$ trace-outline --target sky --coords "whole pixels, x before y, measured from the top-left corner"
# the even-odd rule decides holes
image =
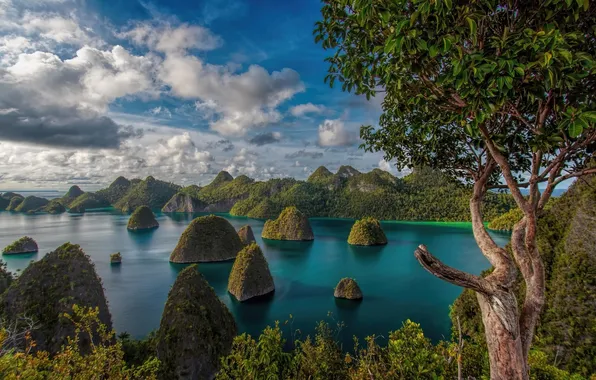
[[[243,174],[259,180],[281,177],[305,178],[322,164],[334,171],[341,165],[351,165],[363,172],[377,168],[397,172],[380,153],[365,153],[360,147],[358,132],[361,125],[376,125],[381,111],[381,98],[366,99],[331,88],[323,81],[328,68],[323,59],[332,53],[315,44],[312,34],[314,24],[320,17],[320,0],[283,1],[275,0],[182,0],[157,1],[115,0],[0,0],[0,189],[64,189],[76,183],[84,189],[102,188],[121,175],[131,179],[151,176],[183,185],[194,184],[205,185],[222,169],[235,176]]]

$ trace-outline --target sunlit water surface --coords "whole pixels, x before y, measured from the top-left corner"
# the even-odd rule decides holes
[[[351,247],[346,241],[353,221],[336,219],[311,219],[315,236],[314,242],[291,242],[263,241],[260,237],[264,221],[222,215],[237,229],[243,225],[250,224],[269,263],[276,287],[274,295],[256,302],[238,303],[227,292],[227,282],[232,262],[199,264],[199,269],[234,315],[240,330],[254,335],[277,320],[285,322],[292,313],[294,323],[283,326],[286,332],[300,329],[303,335],[312,333],[317,321],[326,320],[333,324],[341,320],[345,325],[339,337],[350,348],[353,334],[361,338],[371,334],[384,335],[400,327],[403,320],[410,319],[420,323],[426,334],[435,341],[450,334],[449,306],[462,290],[433,277],[420,266],[413,255],[415,248],[422,243],[434,254],[447,264],[476,274],[490,266],[475,244],[470,226],[466,224],[389,222],[382,224],[390,243],[383,247]],[[128,215],[103,211],[83,214],[31,215],[0,212],[0,249],[23,235],[31,236],[39,243],[39,254],[3,257],[11,271],[25,268],[31,260],[39,260],[44,254],[69,241],[80,245],[91,258],[103,283],[116,330],[140,338],[158,327],[168,292],[183,265],[169,263],[168,259],[180,236],[194,216],[188,215],[158,215],[159,228],[148,233],[133,233],[126,230]],[[333,298],[333,288],[342,277],[354,277],[365,295],[362,303]],[[119,266],[109,265],[109,254],[120,251],[124,262]],[[496,241],[504,246],[507,235],[495,234]]]

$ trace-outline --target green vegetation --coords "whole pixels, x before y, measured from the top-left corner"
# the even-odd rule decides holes
[[[197,270],[197,265],[191,265],[180,272],[168,296],[157,335],[157,356],[161,363],[160,370],[161,378],[168,379],[184,378],[197,379],[208,379],[213,377],[219,368],[220,357],[228,354],[237,331],[236,324],[232,315],[227,308],[219,299],[202,275]]]
[[[11,198],[9,204],[6,208],[6,211],[15,211],[18,206],[23,202],[24,199],[25,198],[19,195],[16,195]]]
[[[144,180],[132,185],[128,192],[114,204],[114,207],[123,211],[124,212],[129,212],[141,206],[147,206],[152,209],[160,209],[180,190],[180,186],[166,182],[157,180],[150,176]]]
[[[73,200],[68,206],[68,211],[72,213],[82,213],[90,209],[96,209],[110,207],[109,201],[105,198],[97,193],[88,192],[84,193]]]
[[[38,248],[37,244],[34,239],[27,236],[24,236],[17,240],[12,243],[3,249],[2,254],[13,254],[26,253],[37,252]]]
[[[78,186],[74,185],[73,185],[61,199],[60,197],[60,201],[64,207],[70,208],[70,204],[78,197],[84,194],[84,190],[83,192]]]
[[[238,235],[240,239],[244,245],[248,245],[255,242],[255,238],[254,234],[250,225],[245,225],[238,230]]]
[[[122,256],[120,252],[115,253],[111,254],[110,255],[110,263],[113,264],[120,264],[122,261]]]
[[[83,307],[99,308],[99,320],[111,331],[111,319],[101,282],[90,259],[78,245],[66,243],[36,262],[31,263],[0,297],[0,319],[15,326],[20,330],[24,323],[23,316],[27,316],[40,327],[30,332],[31,339],[37,343],[33,351],[47,351],[52,355],[59,352],[62,345],[68,343],[68,337],[75,336],[75,327],[62,316],[72,310],[74,304]],[[98,343],[100,336],[94,331],[91,338],[79,341],[82,351],[88,352],[92,342]],[[26,349],[26,342],[20,340],[17,344],[18,349]]]
[[[52,199],[54,200],[50,200],[48,204],[43,208],[43,212],[44,211],[51,214],[60,214],[66,212],[66,209],[59,199]]]
[[[4,261],[0,260],[0,295],[10,286],[14,279],[14,277],[12,273],[7,269],[7,265]],[[1,343],[0,346],[1,348]]]
[[[334,291],[334,297],[339,298],[343,298],[351,300],[358,300],[363,298],[362,292],[359,286],[355,280],[351,278],[342,278],[339,282]]]
[[[508,231],[513,230],[514,225],[522,219],[523,215],[522,211],[518,208],[514,208],[504,214],[499,216],[491,221],[488,225],[488,228],[493,230]]]
[[[99,308],[82,308],[74,305],[70,314],[65,314],[61,316],[69,327],[74,333],[55,354],[37,350],[35,341],[29,339],[24,350],[18,350],[11,346],[12,331],[7,330],[3,327],[0,328],[0,373],[5,380],[31,379],[44,380],[81,379],[146,380],[155,380],[159,363],[154,357],[138,366],[125,363],[122,343],[118,342],[114,343],[114,334],[105,323],[101,322]],[[88,340],[96,332],[98,337],[95,341],[86,352],[80,348],[82,342]],[[31,331],[25,331],[26,335]]]
[[[308,177],[307,181],[310,182],[315,183],[319,182],[321,183],[325,183],[333,177],[333,173],[328,170],[325,166],[320,166]]]
[[[217,176],[210,184],[200,189],[198,198],[202,201],[208,204],[215,204],[219,202],[225,202],[230,204],[226,211],[237,201],[248,197],[251,185],[254,181],[243,174],[234,179],[229,173],[222,171]]]
[[[357,221],[355,223],[352,227],[348,239],[348,243],[352,245],[370,246],[371,245],[383,245],[387,244],[387,239],[379,221],[373,218],[368,217]]]
[[[14,208],[14,211],[19,212],[36,212],[40,210],[50,202],[47,199],[34,196],[28,196],[22,200],[16,208]]]
[[[159,224],[155,218],[155,216],[149,207],[145,206],[140,206],[133,212],[128,221],[127,228],[129,230],[137,231],[153,229],[159,227]]]
[[[121,176],[112,182],[108,188],[104,189],[98,191],[97,194],[108,200],[110,204],[114,205],[122,198],[123,198],[133,185],[131,181]]]
[[[314,236],[309,222],[307,217],[303,214],[295,207],[286,207],[276,220],[267,220],[263,228],[262,235],[263,238],[273,240],[295,240],[299,241],[314,240]]]
[[[233,226],[225,219],[214,215],[197,217],[190,223],[181,236],[176,247],[171,254],[170,261],[177,263],[189,263],[223,261],[235,259],[240,250],[243,248],[243,244]]]
[[[259,246],[253,242],[240,251],[234,262],[229,278],[228,285],[228,291],[239,301],[245,301],[251,298],[269,294],[275,290],[274,282],[269,269],[269,266]]]

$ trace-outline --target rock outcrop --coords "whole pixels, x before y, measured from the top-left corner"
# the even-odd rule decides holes
[[[180,272],[169,293],[156,339],[157,343],[157,356],[160,361],[161,379],[212,379],[218,370],[221,357],[227,355],[231,349],[232,343],[237,331],[237,326],[231,313],[219,299],[212,288],[198,271],[196,265],[191,265]]]
[[[240,239],[244,245],[248,245],[254,242],[256,242],[254,234],[250,225],[245,225],[238,230],[238,235]]]
[[[387,239],[379,221],[374,218],[369,217],[356,221],[354,225],[353,225],[348,238],[348,243],[352,245],[366,246],[377,245],[383,245],[387,244]]]
[[[11,254],[32,253],[38,251],[38,246],[34,239],[27,236],[24,236],[3,249],[2,254]]]
[[[275,290],[274,282],[267,262],[260,248],[256,243],[252,243],[244,248],[238,255],[231,270],[228,283],[228,291],[240,302],[256,297],[268,294]]]
[[[190,263],[205,262],[224,261],[234,259],[243,247],[242,242],[232,225],[222,217],[212,215],[199,217],[193,220],[182,234],[177,245],[172,253],[170,257],[170,261],[176,263]]]
[[[269,220],[265,223],[262,234],[262,238],[273,240],[284,240],[307,241],[314,240],[314,236],[308,218],[295,207],[286,207],[276,220]]]
[[[206,205],[198,199],[194,197],[187,193],[179,192],[172,197],[166,204],[162,209],[163,212],[168,213],[182,212],[187,213],[201,212]]]
[[[120,252],[115,252],[117,253],[110,254],[110,263],[113,264],[120,264],[122,261],[122,256]]]
[[[146,206],[141,206],[136,209],[133,213],[129,219],[127,226],[128,230],[137,231],[148,230],[153,229],[159,227],[159,224],[150,208]]]
[[[350,278],[342,278],[336,287],[334,293],[334,298],[342,298],[352,300],[358,300],[363,298],[362,292],[360,288],[354,279]]]
[[[13,210],[19,212],[24,212],[22,213],[41,211],[42,208],[46,206],[49,202],[47,199],[34,196],[29,196],[24,198],[22,202]]]
[[[23,316],[27,316],[39,324],[39,328],[31,331],[31,339],[37,343],[33,350],[45,350],[52,354],[57,353],[66,342],[68,337],[73,337],[75,333],[75,327],[72,322],[63,317],[64,313],[73,314],[72,306],[99,308],[99,319],[110,331],[112,327],[111,318],[100,279],[96,273],[94,267],[89,258],[78,245],[66,243],[36,262],[31,263],[0,298],[0,318],[13,323],[20,323]],[[79,344],[83,352],[87,351],[90,347],[89,335],[81,334]],[[98,334],[92,334],[94,342],[99,343]]]

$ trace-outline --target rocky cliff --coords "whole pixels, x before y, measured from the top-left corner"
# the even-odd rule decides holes
[[[141,206],[136,209],[130,217],[127,225],[127,229],[134,231],[148,230],[153,229],[159,227],[159,224],[150,208],[146,206]]]
[[[387,239],[379,221],[376,219],[369,217],[356,221],[352,228],[347,242],[352,245],[370,246],[371,245],[383,245],[387,244]]]
[[[256,243],[252,243],[244,248],[238,255],[235,261],[230,274],[228,284],[228,291],[239,301],[245,301],[252,298],[265,295],[274,291],[275,287],[269,266],[260,248]]]
[[[303,241],[314,240],[314,236],[308,218],[295,207],[287,207],[276,220],[269,220],[265,223],[262,234],[262,238],[273,240],[292,240]]]

